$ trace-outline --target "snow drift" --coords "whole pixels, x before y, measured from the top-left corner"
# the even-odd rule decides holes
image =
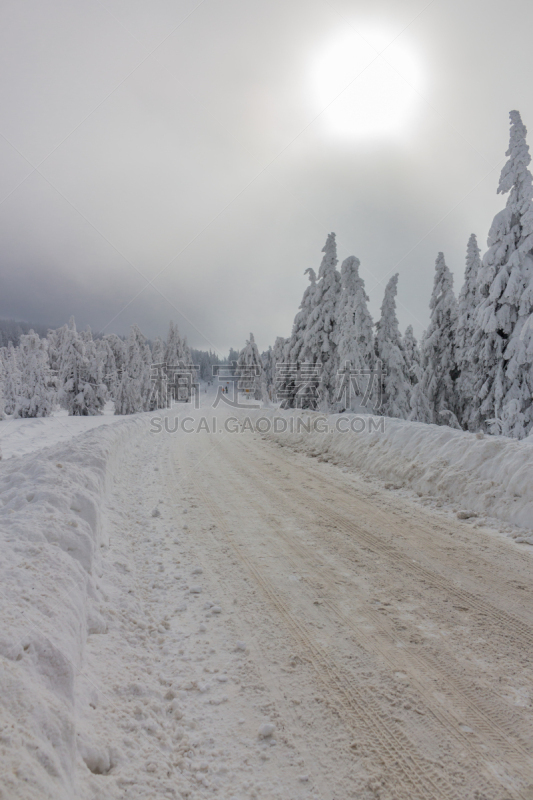
[[[134,419],[83,434],[71,442],[0,463],[0,534],[2,558],[0,565],[0,612],[3,624],[0,634],[0,746],[3,760],[2,779],[6,798],[55,797],[66,800],[74,796],[74,766],[84,744],[77,745],[74,720],[75,678],[82,666],[84,647],[88,634],[105,633],[105,622],[96,609],[99,550],[106,540],[102,508],[104,496],[112,485],[117,459],[135,427],[143,425],[142,420]],[[21,785],[27,786],[27,794],[20,794]],[[63,787],[63,793],[58,796],[58,786]]]
[[[270,438],[294,449],[393,483],[399,487],[409,488],[425,496],[435,496],[453,503],[455,507],[490,516],[530,531],[533,527],[533,440],[529,439],[519,441],[499,436],[487,436],[465,432],[447,427],[381,417],[385,430],[359,433],[330,432],[326,433],[309,432],[270,434]],[[516,539],[533,543],[533,533],[521,535],[518,531]],[[335,427],[336,416],[330,416],[330,430]]]

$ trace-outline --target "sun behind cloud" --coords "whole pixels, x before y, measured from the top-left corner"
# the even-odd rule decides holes
[[[341,137],[364,138],[390,138],[401,134],[406,130],[420,101],[420,93],[424,84],[422,67],[411,46],[384,29],[367,27],[343,32],[329,39],[313,63],[311,71],[312,92],[317,113],[324,111],[321,115],[328,132]]]

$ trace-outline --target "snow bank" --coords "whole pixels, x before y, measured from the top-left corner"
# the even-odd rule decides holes
[[[55,444],[64,443],[85,432],[104,425],[111,425],[125,419],[125,416],[113,415],[113,403],[107,403],[103,415],[89,416],[69,416],[67,412],[62,409],[47,417],[16,419],[10,417],[0,422],[0,445],[3,459],[24,455]]]
[[[498,436],[481,436],[441,426],[384,418],[384,431],[376,430],[359,433],[334,431],[326,433],[309,432],[270,434],[270,438],[294,449],[393,483],[398,487],[410,488],[424,496],[436,496],[453,503],[454,507],[490,516],[530,531],[533,527],[533,441],[528,439],[520,441]],[[330,430],[334,429],[338,417],[330,416],[328,420]],[[516,534],[519,540],[533,542],[533,536]]]
[[[126,442],[144,422],[138,418],[82,434],[68,444],[58,445],[0,463],[0,543],[2,556],[0,566],[0,611],[2,622],[0,637],[0,749],[2,755],[2,779],[6,798],[53,798],[69,800],[76,794],[73,784],[77,754],[74,718],[74,682],[82,663],[84,646],[88,634],[105,632],[105,623],[96,610],[99,547],[106,543],[102,508],[104,495],[112,485],[117,462]],[[27,791],[21,795],[20,786],[27,786]],[[58,785],[63,786],[63,794],[58,794]]]

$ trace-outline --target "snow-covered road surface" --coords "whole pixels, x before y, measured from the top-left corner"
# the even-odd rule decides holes
[[[77,760],[72,787],[62,793],[52,763],[38,787],[11,770],[2,799],[49,797],[88,800],[122,798],[255,798],[287,800],[371,800],[504,800],[533,798],[533,576],[530,549],[466,521],[455,520],[361,478],[261,438],[258,434],[150,434],[148,425],[136,425],[122,448],[106,515],[110,546],[103,552],[97,584],[99,607],[76,679]],[[21,755],[22,771],[29,775],[31,756]]]

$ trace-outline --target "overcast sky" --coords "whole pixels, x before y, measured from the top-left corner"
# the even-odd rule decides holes
[[[261,350],[289,332],[306,284],[305,268],[318,268],[327,232],[336,231],[340,261],[351,253],[359,257],[373,316],[377,317],[387,277],[400,271],[398,306],[401,328],[412,323],[418,336],[426,326],[436,253],[442,249],[460,289],[468,235],[475,231],[483,249],[492,217],[506,202],[495,190],[508,143],[509,111],[517,107],[533,135],[532,0],[365,0],[8,0],[0,7],[0,268],[2,272],[0,316],[58,326],[74,314],[79,326],[124,334],[135,321],[149,337],[164,333],[172,317],[193,346],[226,352],[230,346],[240,348],[252,330]]]

